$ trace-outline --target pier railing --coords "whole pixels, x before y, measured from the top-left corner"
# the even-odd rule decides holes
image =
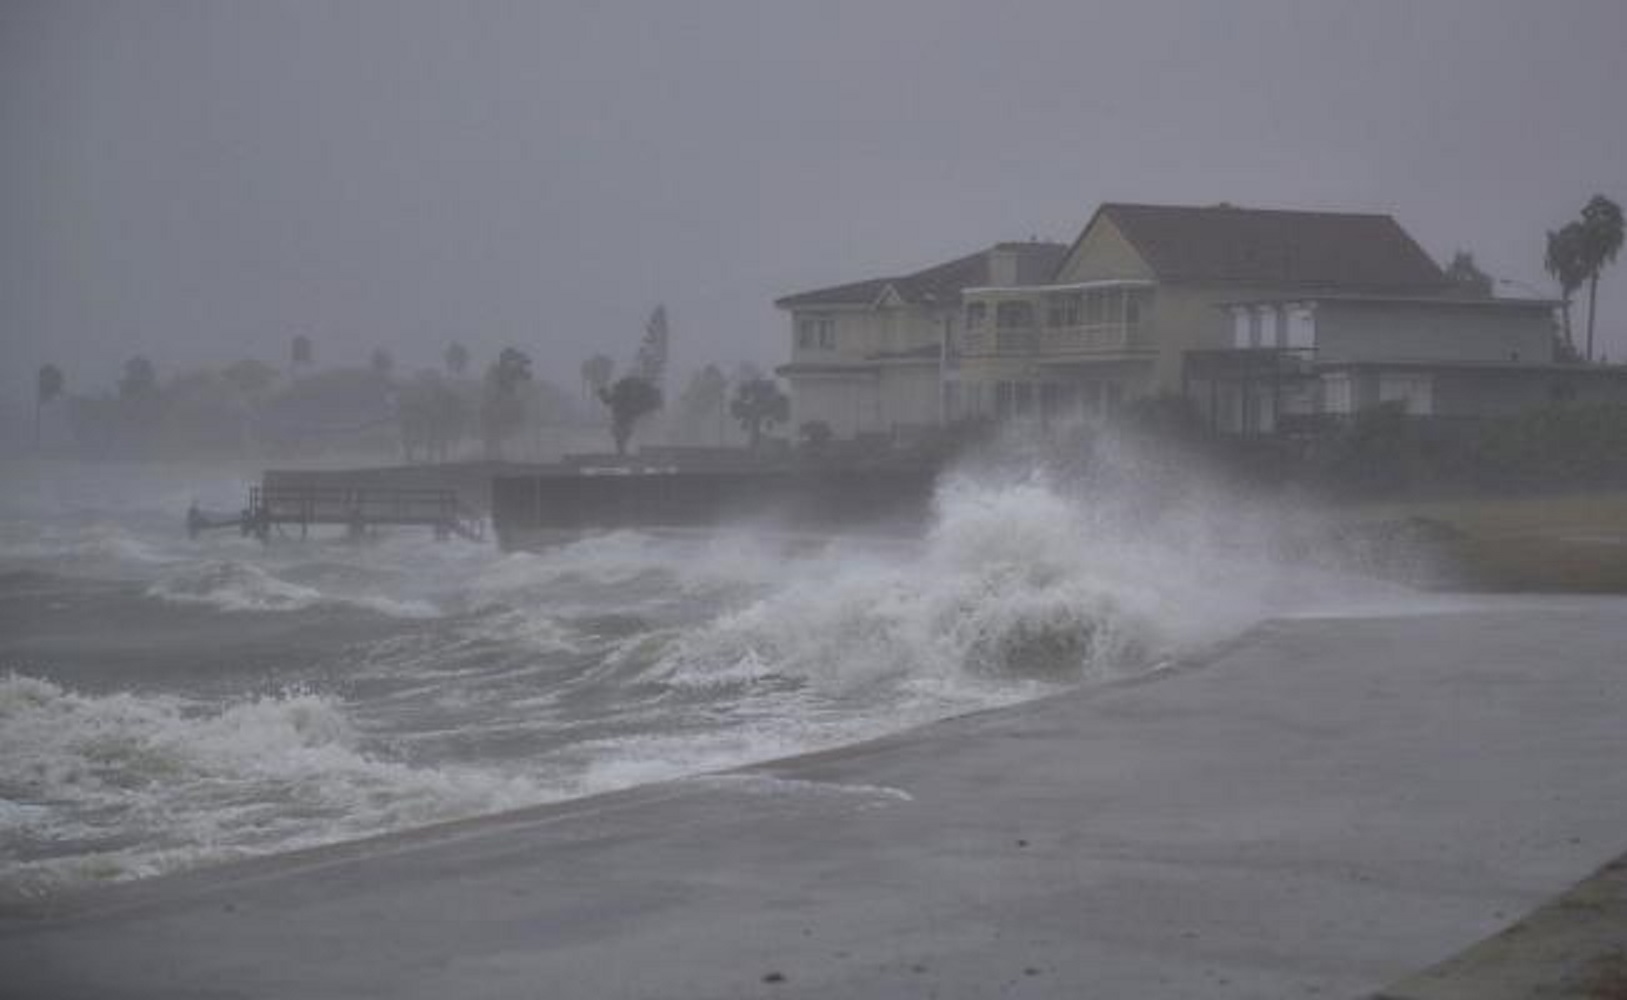
[[[352,536],[359,536],[378,526],[420,526],[432,528],[440,539],[454,535],[472,540],[484,540],[484,520],[461,504],[456,490],[439,488],[357,487],[301,485],[286,486],[251,486],[246,507],[238,518],[206,515],[195,508],[188,513],[188,531],[195,536],[205,530],[237,526],[244,533],[268,541],[272,533],[296,527],[304,538],[315,524],[344,526]]]

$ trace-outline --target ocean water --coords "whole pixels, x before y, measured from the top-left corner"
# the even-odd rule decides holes
[[[1396,600],[1395,589],[1305,564],[1303,545],[1283,544],[1288,511],[1257,509],[1199,487],[1060,486],[1040,472],[945,476],[932,517],[909,537],[795,540],[745,529],[679,538],[630,531],[586,536],[538,553],[512,553],[404,529],[356,544],[335,535],[261,544],[226,532],[188,541],[181,520],[189,501],[227,510],[240,505],[251,469],[12,462],[0,498],[0,898],[29,897],[678,778],[857,741],[955,715],[1156,669],[1269,616]]]

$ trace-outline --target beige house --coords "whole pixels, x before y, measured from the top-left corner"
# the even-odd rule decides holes
[[[992,286],[965,289],[965,334],[959,344],[957,416],[975,414],[1051,422],[1089,417],[1131,397],[1185,394],[1216,424],[1231,430],[1272,429],[1279,404],[1319,413],[1324,406],[1319,384],[1282,378],[1294,390],[1289,401],[1267,393],[1279,364],[1297,373],[1322,360],[1529,363],[1551,361],[1551,304],[1482,300],[1471,306],[1456,298],[1445,274],[1393,219],[1384,215],[1104,203],[1094,214],[1046,284],[1028,287]],[[1246,363],[1227,354],[1238,351],[1264,353]]]
[[[1067,249],[1063,244],[1033,242],[1006,243],[906,275],[872,279],[790,295],[775,301],[791,318],[790,362],[776,371],[790,383],[793,429],[823,421],[840,439],[874,434],[906,438],[947,420],[946,374],[963,321],[961,290],[971,286],[1021,287],[1049,279]]]
[[[1215,426],[1234,433],[1273,433],[1292,418],[1347,414],[1380,402],[1396,402],[1419,416],[1481,415],[1572,390],[1574,367],[1553,365],[1553,301],[1464,298],[1418,244],[1388,215],[1109,203],[1098,208],[1073,244],[1008,244],[904,278],[874,280],[796,295],[777,302],[792,314],[793,362],[779,370],[792,381],[794,421],[825,420],[840,436],[900,430],[979,417],[1053,425],[1090,419],[1130,399],[1155,395],[1183,395]],[[1592,388],[1616,383],[1583,379]]]

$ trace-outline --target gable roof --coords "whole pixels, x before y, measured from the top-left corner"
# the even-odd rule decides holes
[[[1010,253],[1016,262],[1016,285],[1039,285],[1051,279],[1067,253],[1069,247],[1058,243],[1029,241],[1000,243],[981,251],[902,276],[871,279],[794,294],[777,299],[774,304],[781,308],[846,305],[868,306],[874,304],[889,287],[907,304],[941,303],[954,300],[964,288],[992,284],[990,258],[995,251]]]
[[[1328,290],[1438,293],[1449,284],[1443,272],[1394,219],[1388,215],[1237,208],[1227,205],[1200,207],[1103,203],[1075,242],[1069,256],[1100,218],[1110,218],[1161,281],[1204,281],[1302,287]]]

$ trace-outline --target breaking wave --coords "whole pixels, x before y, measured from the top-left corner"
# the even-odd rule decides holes
[[[889,683],[936,690],[1026,682],[1071,683],[1137,671],[1244,627],[1267,615],[1297,609],[1353,588],[1350,580],[1279,562],[1267,546],[1248,544],[1249,525],[1219,522],[1208,512],[1154,526],[1128,523],[1115,513],[1063,495],[1040,478],[994,487],[966,479],[943,486],[934,525],[919,545],[835,549],[800,563],[780,562],[783,584],[683,637],[661,664],[668,678],[683,684],[723,684],[786,675],[838,693]]]
[[[413,767],[368,747],[342,705],[331,697],[293,691],[215,707],[167,695],[82,695],[44,680],[13,674],[0,681],[0,844],[5,844],[0,895],[30,895],[86,879],[134,878],[270,849],[284,850],[525,804],[543,796],[532,782],[468,767]]]
[[[396,618],[429,618],[438,614],[437,608],[427,601],[395,598],[377,594],[337,594],[284,580],[258,565],[236,561],[212,561],[185,567],[152,584],[147,591],[149,596],[174,603],[203,605],[230,612],[281,612],[302,610],[323,605],[350,605]]]
[[[539,553],[506,553],[406,536],[367,546],[258,544],[226,539],[200,562],[200,547],[121,530],[64,532],[39,551],[77,547],[140,568],[145,598],[250,617],[338,606],[378,612],[329,645],[295,621],[320,663],[240,667],[208,644],[232,629],[199,629],[196,650],[168,637],[197,663],[176,676],[205,678],[213,695],[160,691],[164,675],[103,677],[115,694],[82,694],[36,676],[0,677],[0,894],[34,893],[89,880],[132,878],[242,855],[262,854],[733,767],[871,738],[936,719],[1147,671],[1272,616],[1392,601],[1397,589],[1332,572],[1306,558],[1290,513],[1189,483],[1167,488],[1066,483],[1032,469],[1009,475],[952,475],[941,485],[932,518],[916,537],[795,539],[742,529],[688,537],[625,531],[589,537]],[[292,675],[302,686],[266,695]]]

